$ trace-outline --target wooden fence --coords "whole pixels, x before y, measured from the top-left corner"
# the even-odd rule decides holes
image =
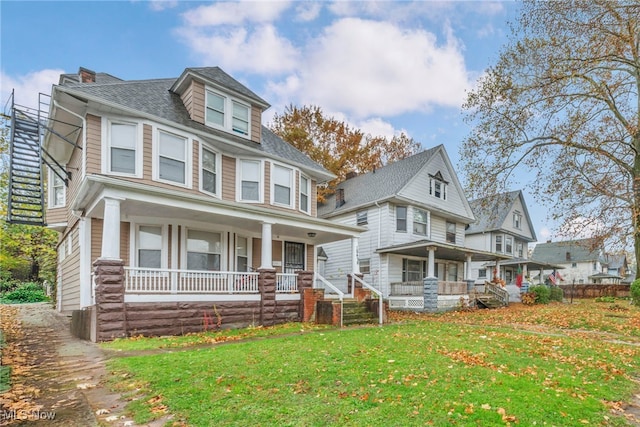
[[[595,298],[604,296],[623,297],[630,297],[630,284],[624,284],[564,284],[558,286],[563,290],[564,298]]]

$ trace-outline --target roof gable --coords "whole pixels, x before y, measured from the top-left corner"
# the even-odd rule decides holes
[[[521,190],[517,190],[509,192],[496,194],[471,201],[470,205],[477,220],[470,225],[466,232],[467,235],[497,231],[506,231],[533,242],[537,239],[523,194]],[[512,223],[512,213],[516,211],[522,215],[523,223],[519,229],[515,228]]]
[[[594,239],[581,239],[577,240],[554,242],[540,243],[535,246],[531,257],[533,260],[560,264],[584,262],[593,262],[601,260],[602,252],[600,248],[593,248]]]

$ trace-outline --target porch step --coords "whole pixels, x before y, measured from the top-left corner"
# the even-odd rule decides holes
[[[493,296],[488,294],[478,294],[476,297],[476,301],[478,308],[484,308],[493,309],[498,308],[503,306],[502,302]]]
[[[365,303],[360,303],[355,300],[343,300],[343,325],[368,324],[378,323],[378,318],[377,314],[370,311]]]

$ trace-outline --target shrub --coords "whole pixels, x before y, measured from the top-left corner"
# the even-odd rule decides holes
[[[545,285],[537,285],[529,288],[529,292],[535,294],[535,304],[548,304],[550,300],[550,295],[551,293],[550,288]]]
[[[531,305],[535,304],[536,299],[536,295],[532,292],[527,292],[521,295],[521,302],[525,305]]]
[[[550,288],[550,299],[551,301],[555,301],[562,302],[563,300],[563,291],[560,287],[556,286],[554,286]]]
[[[616,302],[616,298],[612,296],[601,296],[603,297],[598,297],[594,300],[597,302],[614,303]]]
[[[630,292],[632,300],[632,303],[637,306],[640,306],[640,279],[635,279],[632,283],[630,287]]]
[[[41,286],[39,284],[31,282],[20,284],[15,290],[7,292],[2,296],[1,301],[5,303],[27,303],[47,301],[49,300]]]

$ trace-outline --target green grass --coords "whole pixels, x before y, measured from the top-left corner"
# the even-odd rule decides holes
[[[286,426],[437,425],[504,425],[508,424],[562,426],[587,425],[627,425],[624,418],[611,414],[609,407],[620,401],[627,401],[637,386],[632,379],[638,372],[640,354],[634,346],[572,336],[526,332],[516,328],[482,324],[464,324],[428,316],[401,324],[367,328],[316,331],[179,351],[150,355],[114,358],[109,363],[114,388],[134,399],[129,408],[137,422],[143,423],[168,413],[189,426],[227,425]],[[126,340],[108,345],[123,348]]]
[[[10,375],[11,371],[9,366],[5,366],[1,364],[3,350],[5,343],[3,335],[2,330],[0,330],[0,394],[10,389]]]

